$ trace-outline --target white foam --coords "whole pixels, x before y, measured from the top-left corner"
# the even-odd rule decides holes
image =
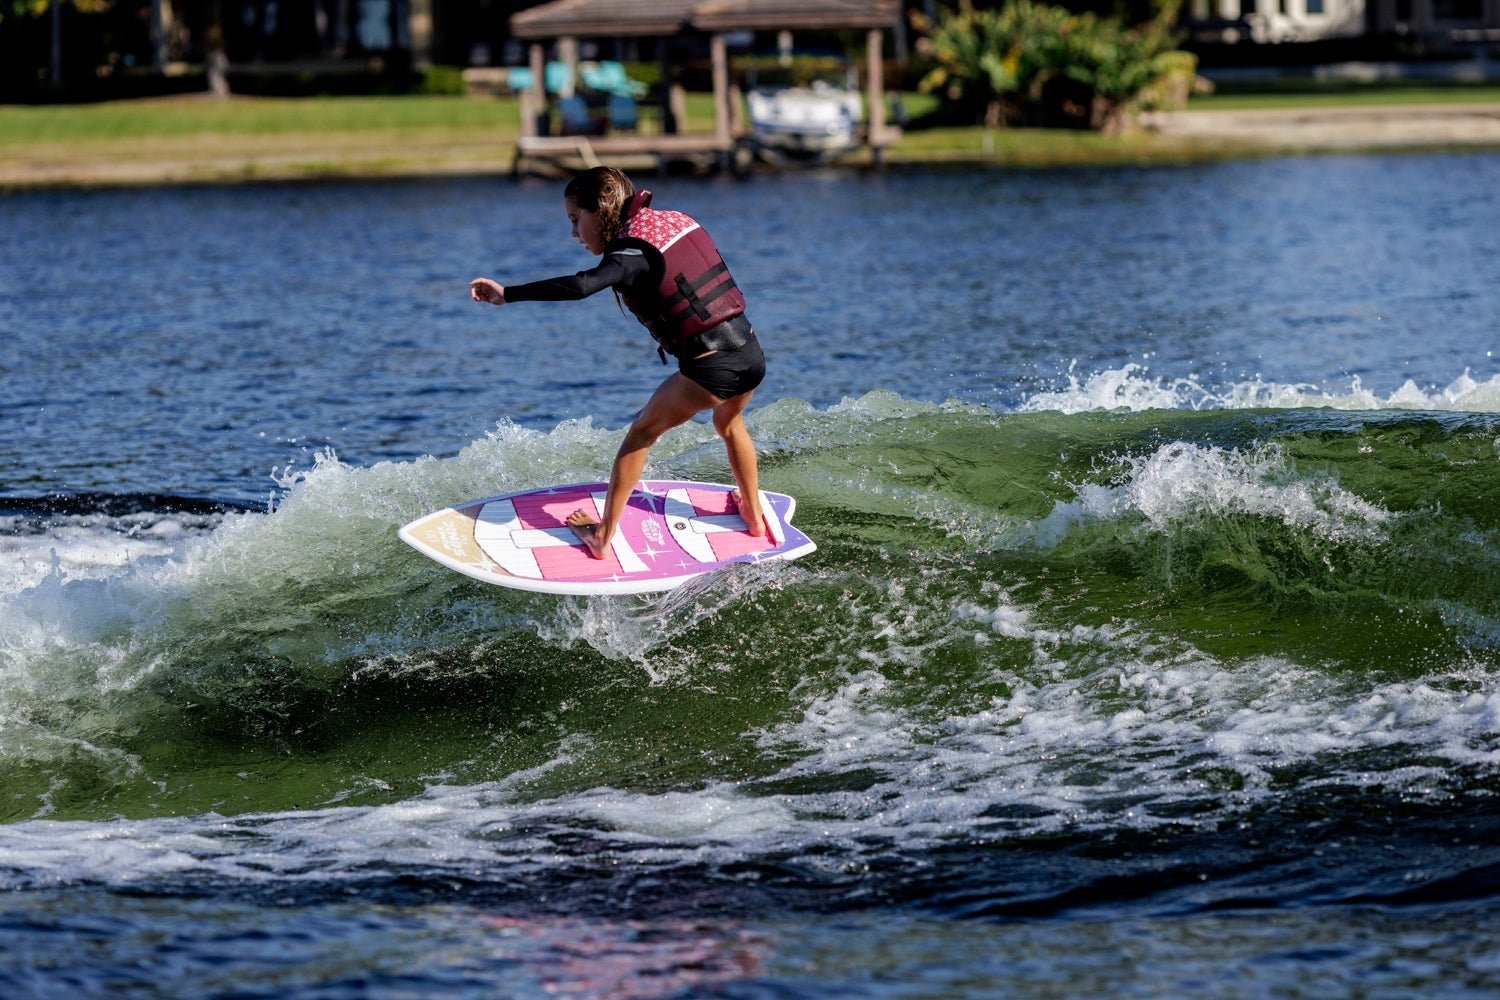
[[[1248,451],[1176,442],[1161,447],[1145,458],[1127,458],[1127,472],[1118,486],[1104,487],[1091,485],[1080,487],[1078,504],[1090,515],[1110,519],[1126,511],[1141,515],[1156,530],[1187,517],[1245,514],[1277,520],[1288,526],[1303,529],[1328,539],[1353,538],[1364,541],[1383,541],[1383,526],[1393,515],[1340,487],[1325,475],[1298,476],[1288,465],[1279,446],[1268,446]]]
[[[850,844],[877,834],[941,838],[948,829],[972,829],[997,807],[1024,807],[1043,811],[1030,825],[1184,822],[1179,815],[1159,819],[1152,807],[1202,796],[1221,797],[1222,775],[1233,774],[1240,790],[1227,801],[1247,805],[1271,793],[1273,774],[1281,768],[1397,745],[1460,764],[1500,766],[1500,695],[1449,690],[1432,682],[1396,682],[1361,691],[1358,678],[1343,680],[1269,656],[1228,663],[1185,645],[1164,645],[1126,627],[1057,629],[1042,624],[1033,610],[1002,599],[993,608],[964,603],[952,615],[956,630],[985,629],[993,638],[970,638],[979,647],[1009,641],[1023,649],[1025,666],[997,670],[991,682],[1006,687],[1006,694],[977,699],[934,725],[898,708],[899,696],[882,673],[861,670],[810,703],[804,716],[761,733],[761,745],[771,751],[803,754],[785,775],[839,774],[862,766],[884,774],[882,783],[856,794],[831,793],[820,808],[841,817],[822,825]],[[1431,768],[1338,773],[1340,781],[1420,785],[1434,780]]]
[[[776,799],[748,797],[734,791],[731,786],[716,783],[709,788],[693,792],[669,792],[654,794],[632,794],[600,789],[577,804],[584,806],[583,815],[594,819],[622,836],[656,842],[662,841],[696,843],[704,842],[742,844],[783,831],[792,825],[792,813]]]
[[[1033,393],[1017,408],[1023,412],[1056,411],[1067,413],[1122,409],[1133,410],[1186,408],[1200,409],[1215,401],[1216,396],[1191,378],[1166,379],[1148,377],[1146,367],[1132,363],[1121,368],[1097,371],[1081,381],[1076,374],[1075,364],[1068,369],[1066,389]]]
[[[969,516],[945,507],[934,520],[946,530],[981,548],[1055,548],[1078,526],[1094,523],[1138,521],[1143,530],[1160,533],[1191,520],[1247,515],[1308,532],[1331,543],[1382,544],[1395,515],[1347,490],[1325,472],[1301,473],[1288,462],[1280,446],[1272,445],[1243,450],[1178,442],[1161,445],[1147,455],[1121,457],[1118,472],[1106,483],[1072,484],[1073,499],[1057,501],[1045,517],[1030,521],[980,513]]]
[[[1374,410],[1393,409],[1490,413],[1500,412],[1500,374],[1477,382],[1467,369],[1445,386],[1422,388],[1408,378],[1386,396],[1367,387],[1359,376],[1351,376],[1345,385],[1267,382],[1259,378],[1222,385],[1208,385],[1198,376],[1178,377],[1152,376],[1146,367],[1132,362],[1116,369],[1100,370],[1080,379],[1074,365],[1067,371],[1065,388],[1030,394],[1017,409],[1023,412],[1056,411],[1064,413],[1123,410],[1140,411],[1155,409],[1226,410],[1261,408],[1328,408],[1346,410]]]
[[[218,516],[188,515],[164,515],[143,513],[116,517],[90,516],[55,516],[48,519],[44,531],[31,529],[20,517],[0,518],[0,565],[6,568],[0,576],[0,596],[15,594],[34,587],[51,574],[62,580],[106,579],[123,574],[140,562],[170,558],[192,539],[209,531],[219,520]]]
[[[395,526],[448,504],[493,494],[498,482],[521,486],[597,477],[618,442],[618,434],[578,419],[541,433],[504,422],[453,457],[352,467],[327,450],[308,467],[278,471],[276,499],[268,513],[241,513],[203,518],[158,514],[51,517],[38,526],[15,516],[0,526],[0,723],[16,729],[43,700],[58,707],[48,713],[53,736],[70,737],[67,718],[117,713],[104,694],[128,689],[159,669],[194,666],[182,652],[200,641],[234,646],[236,630],[271,622],[274,633],[312,649],[311,666],[365,662],[364,669],[419,670],[430,650],[470,639],[525,601],[475,601],[466,617],[461,599],[449,603],[447,614],[406,621],[393,614],[373,632],[328,628],[325,615],[309,608],[306,593],[347,605],[387,600],[394,587],[433,571],[396,540]],[[620,641],[625,650],[648,650],[672,624],[646,621],[641,638]],[[690,449],[717,438],[711,427],[692,427],[673,438],[676,447]],[[42,739],[45,731],[32,727],[30,740]]]
[[[185,876],[224,878],[255,884],[363,879],[409,867],[426,871],[545,870],[567,849],[552,840],[585,828],[600,843],[630,848],[633,861],[663,860],[736,850],[792,826],[789,812],[774,799],[743,795],[729,785],[718,784],[693,792],[642,793],[601,788],[538,802],[519,799],[500,782],[469,786],[436,786],[406,801],[371,807],[339,807],[226,817],[210,814],[162,819],[91,822],[36,820],[0,826],[0,889],[83,882],[125,885]]]
[[[501,781],[462,786],[440,783],[403,802],[226,817],[212,815],[89,823],[36,820],[0,827],[0,888],[81,882],[129,885],[161,878],[204,877],[253,883],[358,880],[401,871],[539,872],[582,857],[573,842],[586,832],[589,864],[614,856],[634,864],[678,864],[787,853],[810,865],[843,865],[866,849],[894,841],[913,851],[959,839],[1059,829],[1216,822],[1283,792],[1275,778],[1287,768],[1324,761],[1318,781],[1427,789],[1444,778],[1431,763],[1364,772],[1359,753],[1396,747],[1419,759],[1500,768],[1500,691],[1462,689],[1438,678],[1367,685],[1270,656],[1226,661],[1119,623],[1106,627],[1059,627],[1000,593],[993,604],[964,603],[926,644],[984,644],[996,666],[977,686],[946,693],[947,706],[907,703],[903,667],[888,661],[861,666],[838,678],[808,677],[799,690],[800,712],[754,733],[764,759],[784,759],[767,784],[714,781],[657,792],[602,787],[538,797],[552,771],[576,761],[583,748],[574,739],[559,746],[552,761]],[[1215,805],[1205,816],[1185,817],[1174,806],[1207,797]],[[922,646],[897,625],[891,637],[903,651]]]

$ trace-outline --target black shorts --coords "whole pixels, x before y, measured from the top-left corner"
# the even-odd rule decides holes
[[[755,389],[763,381],[766,370],[765,359],[757,338],[752,333],[745,344],[733,350],[722,350],[697,358],[679,360],[679,372],[722,401]]]

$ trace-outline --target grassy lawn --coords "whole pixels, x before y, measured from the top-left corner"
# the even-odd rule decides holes
[[[0,147],[33,142],[81,142],[210,135],[252,138],[269,134],[377,131],[450,130],[456,133],[475,128],[503,129],[513,139],[519,119],[515,100],[436,96],[396,97],[236,98],[223,102],[194,96],[81,105],[0,106]]]
[[[88,105],[0,106],[0,185],[63,183],[148,183],[163,176],[174,180],[215,181],[332,176],[372,176],[459,171],[500,171],[510,166],[519,119],[516,101],[443,96],[306,98],[300,99],[242,98],[219,101],[194,96]]]
[[[1193,98],[1189,109],[1220,110],[1267,108],[1287,108],[1334,105],[1365,106],[1487,102],[1500,102],[1500,84],[1447,83],[1415,80],[1372,83],[1302,79],[1248,82],[1225,82],[1218,84],[1214,93]]]
[[[1037,129],[1003,129],[989,130],[973,127],[941,127],[907,131],[900,144],[886,154],[891,164],[928,164],[957,163],[1015,167],[1124,166],[1181,163],[1221,159],[1254,151],[1229,149],[1222,143],[1212,144],[1168,137],[1137,130],[1120,135],[1101,135],[1082,131]]]
[[[1260,148],[1249,145],[1235,147],[1223,142],[1164,135],[1138,130],[1112,136],[1067,130],[1023,129],[987,130],[979,127],[937,123],[941,118],[938,98],[923,94],[901,95],[911,123],[900,145],[888,154],[892,163],[975,162],[1001,166],[1136,165],[1195,162],[1262,153]],[[1422,81],[1366,83],[1301,79],[1220,85],[1214,93],[1192,98],[1188,110],[1298,109],[1337,106],[1390,106],[1455,103],[1500,103],[1500,85],[1447,84]]]
[[[154,168],[167,167],[174,180],[221,180],[315,176],[360,176],[453,171],[500,171],[509,168],[519,124],[518,102],[511,98],[435,96],[210,99],[190,96],[103,104],[34,106],[0,105],[0,185],[26,186],[56,176],[68,183],[150,182]],[[1024,166],[1182,162],[1242,153],[1143,132],[1115,136],[1033,129],[992,129],[938,122],[936,97],[906,93],[903,98],[910,123],[904,141],[889,153],[890,163],[983,163]],[[1222,85],[1214,95],[1195,98],[1189,110],[1500,101],[1500,86],[1303,82]],[[713,116],[709,94],[688,95],[688,128],[709,128]]]

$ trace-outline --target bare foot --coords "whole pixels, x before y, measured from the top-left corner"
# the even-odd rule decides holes
[[[596,517],[579,508],[571,513],[566,520],[567,526],[571,529],[593,558],[601,560],[605,559],[608,542],[601,537],[600,524]]]
[[[759,537],[767,533],[762,512],[759,508],[758,498],[753,510],[749,510],[744,502],[739,489],[734,489],[731,494],[733,500],[747,526],[747,533],[753,537]]]

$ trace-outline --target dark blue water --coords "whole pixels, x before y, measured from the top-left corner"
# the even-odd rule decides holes
[[[74,996],[1485,996],[1500,993],[1500,358],[1500,155],[1298,158],[1174,169],[787,175],[735,180],[650,179],[660,206],[688,210],[714,232],[748,297],[772,367],[749,415],[766,487],[791,493],[819,551],[796,563],[743,568],[667,598],[563,599],[495,590],[428,563],[394,538],[397,525],[443,505],[508,489],[600,477],[630,417],[664,373],[647,339],[610,299],[491,308],[467,300],[469,277],[522,281],[586,267],[553,184],[479,180],[23,194],[0,202],[0,995]],[[723,448],[701,421],[672,432],[652,452],[652,475],[725,479]]]
[[[660,184],[663,201],[705,216],[729,255],[775,361],[761,398],[798,397],[821,407],[880,387],[914,400],[958,399],[1007,409],[1066,377],[1143,365],[1152,380],[1192,378],[1210,388],[1261,381],[1344,390],[1355,377],[1385,399],[1409,379],[1427,390],[1469,371],[1481,383],[1497,372],[1494,287],[1500,283],[1494,156],[1282,160],[1154,171],[786,177]],[[652,353],[607,295],[570,307],[482,308],[463,297],[467,278],[480,273],[517,281],[587,267],[588,254],[570,239],[556,185],[457,181],[413,184],[39,194],[6,199],[0,317],[6,340],[0,408],[11,428],[0,455],[8,493],[153,490],[260,500],[269,474],[329,446],[353,464],[450,454],[503,419],[538,429],[587,415],[614,427],[627,422],[653,383]]]

